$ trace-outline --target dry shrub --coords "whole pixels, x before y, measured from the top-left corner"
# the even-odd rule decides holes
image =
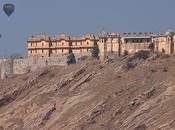
[[[131,61],[127,61],[126,64],[124,64],[122,68],[126,70],[129,70],[136,67],[137,65],[138,64]]]

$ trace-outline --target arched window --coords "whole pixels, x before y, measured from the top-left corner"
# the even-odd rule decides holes
[[[165,49],[163,47],[162,49],[162,53],[165,53]]]

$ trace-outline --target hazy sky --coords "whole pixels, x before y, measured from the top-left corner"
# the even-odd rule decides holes
[[[12,53],[16,52],[20,53],[25,57],[26,53],[27,40],[29,36],[39,34],[48,34],[52,36],[56,36],[62,32],[66,32],[71,35],[82,35],[83,33],[90,32],[96,34],[103,30],[111,32],[117,32],[121,34],[124,32],[150,32],[163,33],[166,29],[171,28],[175,29],[175,0],[0,0],[0,33],[2,36],[0,39],[0,57],[6,57]],[[15,11],[9,19],[3,11],[3,4],[9,2],[14,3],[16,7]]]

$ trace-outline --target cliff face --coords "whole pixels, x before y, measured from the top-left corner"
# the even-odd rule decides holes
[[[4,80],[0,80],[0,130],[63,130],[171,130],[175,129],[175,121],[174,117],[175,111],[175,83],[174,79],[175,75],[175,57],[160,57],[152,56],[145,60],[133,59],[131,57],[127,58],[112,60],[108,60],[101,64],[94,60],[81,61],[74,65],[62,67],[55,67],[43,68],[35,72],[22,75],[16,75],[9,79]]]

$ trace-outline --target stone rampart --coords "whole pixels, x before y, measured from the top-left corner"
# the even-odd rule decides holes
[[[39,69],[40,68],[48,66],[65,66],[66,64],[67,59],[66,56],[61,56],[63,57],[52,57],[36,58],[19,59],[9,60],[11,59],[1,59],[0,61],[0,65],[1,79],[3,79],[9,77],[14,74],[22,74]]]
[[[14,66],[13,67],[14,74],[20,74],[27,73],[27,72],[36,70],[43,67],[50,66],[62,66],[66,65],[66,57],[45,57],[43,58],[36,58],[20,59],[15,59],[13,62]]]

